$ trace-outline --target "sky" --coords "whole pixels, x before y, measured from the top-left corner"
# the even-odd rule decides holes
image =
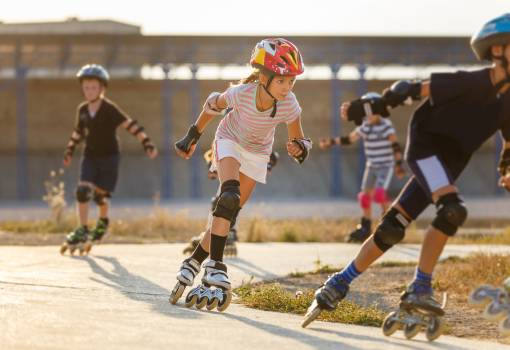
[[[246,35],[414,35],[469,36],[488,20],[506,12],[510,12],[510,0],[384,0],[352,0],[274,1],[272,6],[268,6],[269,1],[223,0],[170,0],[162,1],[152,0],[134,1],[102,0],[16,0],[8,6],[3,6],[0,15],[0,21],[8,22],[58,21],[71,17],[82,19],[110,19],[138,25],[142,27],[142,32],[147,35],[177,34]]]

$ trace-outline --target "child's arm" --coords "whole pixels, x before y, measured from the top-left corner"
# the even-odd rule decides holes
[[[301,124],[301,119],[300,117],[287,124],[288,134],[288,140],[286,146],[288,154],[292,157],[300,164],[304,162],[308,156],[309,152],[312,147],[312,141],[304,137],[304,135]]]
[[[339,137],[325,138],[321,138],[320,140],[319,147],[324,150],[328,149],[336,145],[338,145],[345,146],[350,145],[358,141],[361,137],[359,133],[355,130],[348,134],[350,135]]]
[[[72,133],[65,150],[64,154],[64,158],[63,160],[64,166],[67,166],[71,163],[75,148],[81,141],[82,139],[82,135],[83,131],[79,128],[75,128],[75,129]]]
[[[149,158],[153,159],[157,156],[158,152],[156,147],[149,137],[144,131],[144,127],[140,126],[136,120],[129,118],[131,117],[126,117],[126,120],[121,124],[127,131],[138,139],[142,145]]]
[[[227,102],[225,97],[225,93],[214,92],[209,95],[204,104],[203,108],[195,123],[191,125],[185,137],[176,142],[174,148],[178,155],[188,160],[193,154],[199,139],[207,126],[217,115],[222,115],[224,110],[228,107]]]
[[[504,188],[508,191],[510,191],[510,141],[506,140],[505,141],[498,166],[498,171],[501,176],[499,180],[500,186]]]
[[[406,172],[403,166],[403,160],[402,149],[398,141],[397,137],[395,133],[393,133],[388,136],[390,142],[392,142],[392,146],[395,162],[395,175],[400,179],[404,177],[406,173]]]

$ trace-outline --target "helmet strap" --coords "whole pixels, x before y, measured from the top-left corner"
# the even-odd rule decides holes
[[[274,75],[270,75],[270,76],[266,84],[261,84],[264,89],[268,95],[272,98],[273,98],[273,109],[270,116],[272,118],[274,118],[276,114],[277,110],[277,100],[269,91],[269,87],[274,77]]]

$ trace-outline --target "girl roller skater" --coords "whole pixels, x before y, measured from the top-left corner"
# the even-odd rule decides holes
[[[217,170],[220,184],[216,201],[210,217],[210,224],[204,237],[189,259],[184,260],[177,276],[178,281],[170,296],[170,303],[175,304],[183,293],[186,286],[192,286],[196,276],[200,271],[202,262],[210,255],[210,259],[204,264],[205,270],[201,285],[191,290],[186,297],[186,306],[190,307],[196,304],[199,309],[205,306],[210,310],[217,307],[220,312],[229,306],[231,295],[231,285],[227,272],[227,267],[223,262],[223,255],[228,232],[231,224],[249,198],[257,182],[266,183],[267,165],[270,157],[276,125],[286,123],[288,131],[288,140],[286,147],[289,155],[301,163],[306,159],[311,148],[311,141],[304,138],[301,123],[301,109],[295,96],[292,92],[296,77],[305,70],[299,49],[293,43],[284,39],[264,39],[256,45],[251,55],[250,64],[254,69],[251,75],[238,85],[232,86],[222,93],[214,92],[209,95],[197,120],[189,129],[187,135],[174,145],[178,154],[186,159],[190,158],[202,133],[209,122],[227,108],[233,108],[221,121],[215,134],[213,168]]]
[[[375,114],[367,116],[360,127],[359,126],[347,136],[328,138],[322,138],[319,145],[321,149],[329,149],[335,145],[348,146],[363,138],[364,143],[364,150],[366,158],[365,168],[360,192],[358,195],[358,200],[363,213],[360,224],[358,224],[356,228],[346,239],[347,242],[363,242],[370,236],[372,227],[371,214],[371,204],[372,200],[381,206],[382,213],[386,212],[389,206],[389,199],[386,193],[394,172],[400,179],[405,175],[405,171],[402,165],[402,152],[393,125],[389,119],[383,119],[380,115]],[[379,98],[382,97],[373,91],[362,96],[362,99]]]
[[[90,64],[82,67],[77,74],[85,101],[78,106],[75,127],[64,153],[64,166],[70,166],[75,148],[81,141],[85,139],[85,149],[81,163],[80,178],[78,186],[75,193],[78,204],[78,212],[79,226],[67,236],[60,249],[62,255],[68,248],[72,255],[76,249],[80,249],[80,254],[89,252],[93,244],[99,243],[107,230],[109,222],[108,214],[109,208],[108,200],[114,191],[116,185],[119,165],[119,145],[115,130],[121,125],[141,142],[145,152],[152,159],[157,156],[157,149],[137,121],[130,118],[114,103],[104,96],[109,79],[108,73],[101,65]],[[95,228],[89,234],[88,223],[88,203],[91,199],[98,205],[99,217]]]
[[[227,239],[224,254],[226,257],[233,256],[233,257],[237,256],[237,249],[236,242],[238,241],[237,228],[238,220],[232,220],[229,233]],[[214,180],[218,178],[217,170],[213,166],[214,145],[204,153],[204,159],[207,165],[208,173],[207,175],[209,179]],[[196,236],[192,237],[188,245],[183,249],[183,254],[191,254],[196,248],[201,241],[206,232],[204,231]],[[279,156],[278,152],[274,151],[270,153],[270,159],[267,165],[267,175],[269,175],[278,162]],[[214,210],[216,203],[216,196],[212,198],[211,205],[211,211]]]
[[[342,105],[341,112],[343,118],[360,123],[365,114],[365,109],[372,109],[375,113],[388,116],[388,108],[394,108],[410,100],[424,99],[411,118],[405,157],[413,175],[371,236],[364,243],[355,259],[343,270],[333,275],[316,291],[315,299],[306,316],[302,326],[309,324],[323,309],[332,310],[346,296],[351,282],[363,272],[386,251],[403,239],[406,227],[414,220],[432,203],[436,206],[436,215],[425,235],[415,277],[401,297],[399,309],[388,315],[383,325],[384,335],[390,335],[403,327],[406,338],[411,339],[425,326],[428,340],[433,340],[442,334],[441,317],[444,313],[443,307],[433,298],[432,273],[445,244],[449,237],[454,235],[467,218],[467,211],[454,183],[465,167],[473,153],[496,132],[500,131],[505,141],[502,164],[510,164],[510,95],[507,91],[510,86],[510,14],[506,14],[491,21],[472,37],[471,46],[478,59],[492,61],[492,67],[469,72],[441,73],[432,74],[429,81],[398,81],[385,91],[381,99],[357,100]],[[504,166],[501,182],[508,190],[510,184],[508,166]]]

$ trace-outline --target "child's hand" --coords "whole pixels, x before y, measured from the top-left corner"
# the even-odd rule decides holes
[[[148,157],[151,159],[155,159],[157,157],[158,153],[158,149],[155,147],[151,149],[147,149],[146,154],[147,152]]]
[[[177,154],[178,155],[183,158],[186,159],[190,159],[194,152],[196,148],[196,144],[195,144],[191,146],[189,152],[187,152],[187,153],[181,150],[177,147],[174,146],[174,148]]]
[[[395,170],[395,175],[396,175],[398,179],[402,179],[406,175],[406,171],[402,165],[400,164],[396,164],[395,167],[394,172]]]
[[[64,152],[63,164],[66,168],[67,167],[71,164],[73,155],[71,151],[67,150],[66,150],[65,154]]]
[[[340,115],[342,120],[348,121],[348,117],[347,113],[349,108],[351,104],[350,102],[343,102],[340,108]]]
[[[319,148],[323,150],[326,150],[331,148],[334,144],[333,141],[335,140],[332,138],[320,138],[319,141]]]
[[[292,141],[288,141],[286,144],[287,151],[289,156],[293,157],[297,157],[300,156],[303,151],[296,143]]]
[[[504,176],[501,176],[499,180],[499,185],[504,188],[508,191],[510,192],[510,173]]]

